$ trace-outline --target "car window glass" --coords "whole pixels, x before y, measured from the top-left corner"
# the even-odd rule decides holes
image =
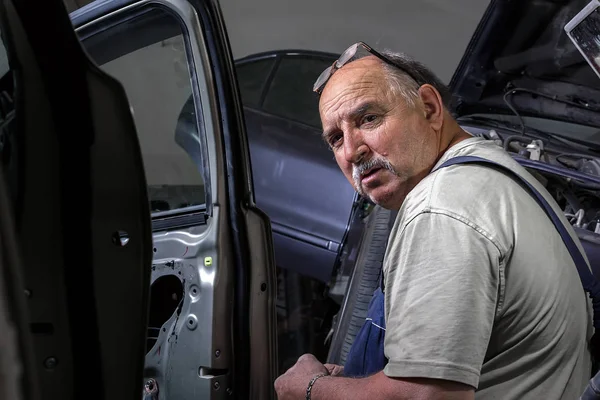
[[[103,70],[120,81],[125,88],[132,110],[142,152],[152,212],[167,211],[205,204],[204,176],[201,164],[200,147],[190,71],[185,49],[185,43],[179,23],[171,14],[160,9],[155,9],[145,14],[112,27],[83,41],[90,55]],[[181,127],[187,127],[187,131],[181,132]]]
[[[243,104],[248,107],[259,108],[262,93],[265,86],[270,72],[275,62],[275,57],[251,62],[249,62],[236,66],[236,73]]]
[[[282,59],[271,84],[263,106],[264,110],[276,115],[310,125],[319,128],[321,123],[318,111],[318,97],[312,90],[315,81],[324,69],[331,65],[333,61],[316,58],[294,57],[287,57]]]

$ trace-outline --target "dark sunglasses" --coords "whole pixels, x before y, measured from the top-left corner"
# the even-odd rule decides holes
[[[329,67],[324,70],[319,76],[315,82],[312,90],[320,95],[325,85],[334,73],[350,61],[356,54],[360,46],[361,46],[370,53],[388,64],[393,66],[403,71],[419,84],[419,80],[414,77],[411,73],[404,68],[401,67],[388,58],[378,52],[364,42],[357,42],[346,49],[336,61]]]

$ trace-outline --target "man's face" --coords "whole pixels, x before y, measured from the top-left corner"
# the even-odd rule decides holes
[[[346,65],[334,74],[326,85],[321,97],[319,106],[325,140],[331,146],[338,164],[349,181],[361,195],[367,196],[375,203],[390,209],[399,209],[409,191],[429,172],[437,157],[439,148],[439,136],[427,116],[426,108],[420,98],[416,99],[416,106],[409,106],[403,98],[392,91],[380,61],[374,57],[366,57]]]

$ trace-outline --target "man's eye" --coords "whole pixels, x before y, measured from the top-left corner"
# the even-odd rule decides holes
[[[369,114],[367,115],[365,115],[362,119],[362,123],[371,123],[377,120],[377,115]]]
[[[335,134],[330,137],[329,143],[331,147],[336,147],[341,141],[343,137],[343,135],[339,134]]]

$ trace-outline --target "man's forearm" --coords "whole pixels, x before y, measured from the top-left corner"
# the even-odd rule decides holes
[[[387,377],[383,371],[365,378],[350,378],[330,376],[325,376],[317,380],[313,386],[311,394],[311,400],[345,400],[352,399],[385,400],[389,399],[398,400],[440,399],[449,400],[474,400],[474,389],[468,386],[454,382],[437,380],[413,378],[396,379]]]
[[[386,384],[382,381],[388,378],[382,372],[365,378],[352,378],[333,376],[325,376],[317,380],[312,387],[311,396],[311,400],[340,400],[357,399],[382,400],[387,398]],[[400,397],[394,397],[394,399],[400,399]]]
[[[313,400],[342,400],[354,398],[366,398],[366,392],[370,390],[370,385],[366,382],[368,378],[350,378],[330,376],[324,376],[326,377],[319,378],[312,387],[311,398]]]
[[[465,384],[444,380],[425,378],[390,378],[381,371],[366,378],[350,378],[328,375],[323,376],[315,380],[311,390],[311,400],[341,400],[352,399],[385,400],[389,399],[398,400],[408,399],[413,400],[474,400],[474,388]],[[312,378],[320,374],[331,373],[335,371],[335,365],[322,365],[312,354],[305,354],[299,358],[296,364],[274,382],[275,389],[279,398],[283,400],[299,400],[305,398],[307,387]]]

